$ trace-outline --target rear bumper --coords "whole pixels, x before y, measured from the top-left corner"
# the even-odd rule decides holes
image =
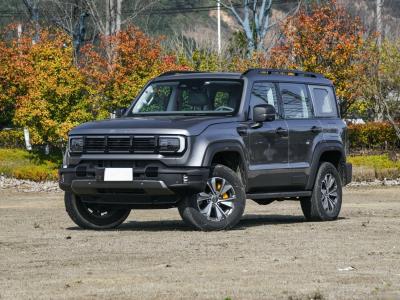
[[[92,168],[80,165],[75,167],[67,168],[63,168],[59,170],[59,185],[62,190],[76,194],[85,202],[109,204],[160,204],[175,203],[179,201],[181,196],[193,194],[204,190],[209,174],[209,168],[157,168],[157,171],[147,168],[147,170],[133,168],[133,181],[104,181],[104,172],[105,168],[96,167]]]
[[[344,178],[344,185],[345,185],[349,184],[352,180],[352,165],[351,163],[347,163],[346,162],[343,176]]]

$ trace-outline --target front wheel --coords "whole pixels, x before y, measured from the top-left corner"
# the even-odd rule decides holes
[[[67,213],[75,224],[84,229],[94,229],[98,230],[115,228],[121,224],[126,220],[130,213],[131,209],[124,209],[118,208],[111,206],[107,206],[95,204],[91,204],[82,202],[80,198],[72,193],[66,191],[64,198],[65,205]]]
[[[241,180],[235,172],[229,168],[223,165],[217,165],[212,168],[211,173],[204,191],[186,198],[182,200],[178,208],[181,216],[184,221],[198,229],[206,231],[230,229],[236,225],[240,220],[244,212],[245,206],[246,196],[243,185]]]
[[[313,192],[311,197],[303,198],[301,200],[301,207],[304,215],[307,220],[316,221],[328,221],[337,219],[341,209],[342,201],[342,185],[340,176],[336,168],[331,163],[323,162],[320,166],[316,177]]]

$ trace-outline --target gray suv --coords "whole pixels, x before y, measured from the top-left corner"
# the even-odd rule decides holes
[[[170,72],[161,75],[148,83],[128,109],[119,109],[116,119],[85,123],[70,131],[68,147],[60,173],[59,185],[65,192],[65,206],[70,217],[79,227],[93,229],[107,229],[116,227],[125,221],[132,209],[153,209],[177,207],[182,218],[185,222],[201,230],[219,230],[231,228],[237,224],[244,212],[246,199],[250,199],[264,206],[276,200],[299,200],[305,219],[318,221],[333,220],[339,216],[342,200],[342,187],[351,181],[352,166],[346,162],[347,128],[341,118],[332,82],[319,74],[289,70],[263,69],[251,69],[243,73]]]

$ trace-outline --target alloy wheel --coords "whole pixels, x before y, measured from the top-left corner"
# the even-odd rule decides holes
[[[322,181],[321,186],[321,199],[324,210],[330,213],[334,211],[336,207],[338,202],[337,183],[335,178],[331,173],[327,173]]]
[[[202,192],[197,195],[197,202],[199,210],[208,220],[218,222],[225,219],[233,212],[234,208],[234,202],[236,198],[236,193],[233,187],[226,179],[218,177],[212,177],[207,181],[206,190]]]

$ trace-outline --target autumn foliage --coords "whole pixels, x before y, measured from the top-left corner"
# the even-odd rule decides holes
[[[392,149],[398,147],[400,144],[400,140],[397,138],[395,130],[392,125],[388,122],[371,122],[364,124],[353,124],[349,125],[348,132],[350,144],[351,149],[378,149],[383,150],[386,148]]]
[[[71,37],[60,31],[42,28],[39,41],[33,44],[34,31],[24,27],[24,33],[18,38],[16,28],[12,26],[6,29],[0,39],[0,125],[11,125],[17,128],[28,127],[34,144],[46,144],[61,145],[65,142],[69,129],[88,120],[107,118],[110,110],[128,106],[148,80],[164,72],[171,70],[228,71],[242,72],[250,68],[264,68],[271,67],[303,70],[321,73],[333,81],[338,96],[341,100],[343,116],[359,104],[368,102],[359,100],[367,94],[365,87],[368,74],[368,65],[369,55],[377,53],[371,50],[370,41],[365,36],[362,25],[359,20],[351,16],[333,0],[324,5],[316,6],[310,11],[302,10],[294,16],[286,20],[282,27],[282,40],[267,53],[256,52],[250,57],[235,55],[221,55],[202,49],[195,49],[190,53],[181,53],[178,49],[167,50],[162,47],[162,38],[151,38],[137,28],[130,26],[111,36],[100,36],[94,43],[88,43],[82,48],[78,57],[74,57]],[[374,89],[368,97],[372,99],[376,93]],[[394,63],[392,73],[398,69]],[[390,82],[390,87],[395,83]]]
[[[108,36],[102,37],[99,45],[89,45],[84,48],[80,62],[82,72],[87,79],[88,83],[96,93],[95,97],[97,97],[103,109],[117,108],[128,106],[148,80],[164,72],[171,70],[184,70],[188,68],[184,65],[180,65],[176,64],[176,58],[172,55],[165,55],[160,44],[161,40],[150,38],[138,29],[131,26],[113,36]]]
[[[3,43],[4,50],[0,54],[3,68],[1,82],[2,87],[5,91],[0,101],[4,117],[11,118],[14,125],[20,127],[29,127],[34,143],[47,143],[58,144],[72,127],[91,118],[88,107],[88,93],[86,88],[85,79],[71,61],[72,48],[65,42],[69,40],[63,33],[44,30],[40,33],[40,42],[32,43],[31,32],[27,32],[20,37],[9,40],[7,44]]]
[[[72,47],[70,37],[59,31],[41,30],[40,39],[36,44],[32,42],[33,32],[27,31],[19,38],[15,37],[4,39],[0,44],[0,124],[12,123],[17,127],[29,127],[33,144],[46,144],[61,145],[65,142],[68,131],[73,127],[85,121],[107,117],[109,110],[113,108],[126,107],[149,79],[165,71],[187,67],[175,65],[175,57],[164,55],[158,39],[151,39],[134,27],[130,27],[115,36],[109,37],[103,37],[98,45],[84,47],[78,66],[74,64]],[[110,57],[107,52],[110,46],[114,55]],[[14,32],[15,28],[10,28],[6,34]]]
[[[361,79],[366,67],[364,50],[363,27],[359,19],[353,17],[340,5],[333,0],[322,6],[315,6],[311,12],[302,9],[296,16],[287,20],[283,27],[283,33],[284,37],[278,45],[272,49],[270,66],[315,72],[323,74],[335,84],[337,95],[342,101],[342,112],[346,112],[355,102],[360,95],[363,83]]]

